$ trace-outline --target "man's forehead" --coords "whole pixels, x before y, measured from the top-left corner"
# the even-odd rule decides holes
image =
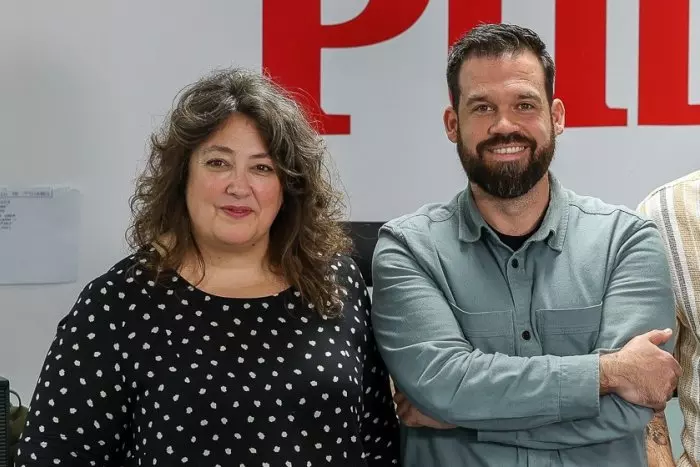
[[[461,68],[459,81],[462,92],[479,88],[491,88],[495,86],[522,87],[534,87],[539,91],[544,91],[545,74],[543,65],[531,51],[514,54],[508,54],[496,56],[472,56],[466,59]]]

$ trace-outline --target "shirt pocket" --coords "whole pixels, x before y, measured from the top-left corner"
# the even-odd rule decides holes
[[[464,310],[454,304],[449,303],[466,339],[470,342],[473,347],[485,353],[495,353],[497,352],[509,355],[514,355],[513,320],[512,311],[508,310],[504,311],[470,312]]]
[[[602,302],[595,305],[570,308],[550,309],[542,309],[537,311],[538,323],[538,330],[541,338],[543,353],[558,356],[583,355],[593,352],[598,337],[602,315]]]

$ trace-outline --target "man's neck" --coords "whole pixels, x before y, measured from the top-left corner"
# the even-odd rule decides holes
[[[505,235],[520,236],[532,233],[538,226],[548,207],[550,195],[550,185],[549,176],[545,175],[530,191],[520,197],[509,199],[497,198],[487,193],[475,184],[470,184],[472,194],[477,208],[486,222],[495,230]]]

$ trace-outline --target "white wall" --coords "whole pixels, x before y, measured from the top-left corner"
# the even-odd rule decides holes
[[[197,5],[183,0],[19,2],[3,1],[0,8],[0,185],[43,184],[71,184],[83,191],[79,283],[56,286],[0,287],[0,371],[26,399],[30,395],[58,320],[68,312],[83,285],[114,263],[125,253],[123,238],[129,215],[127,202],[133,180],[144,159],[147,136],[168,109],[177,90],[211,68],[234,64],[257,68],[261,67],[261,1],[210,0]],[[322,100],[325,111],[352,114],[352,135],[327,137],[349,197],[352,220],[384,220],[412,210],[425,202],[448,199],[466,183],[452,145],[444,137],[440,115],[447,102],[443,75],[447,49],[447,0],[432,0],[418,22],[399,37],[371,47],[323,50]],[[565,186],[633,207],[652,188],[700,167],[697,146],[700,136],[697,127],[636,127],[638,1],[617,0],[608,4],[608,58],[607,93],[609,105],[628,108],[630,125],[620,128],[580,128],[567,130],[560,139],[554,169]],[[554,48],[554,0],[531,2],[503,0],[503,19],[533,27]],[[323,22],[334,23],[349,20],[366,6],[367,0],[323,0]],[[700,37],[691,34],[691,97],[700,95]],[[691,25],[700,23],[699,1],[692,0]]]

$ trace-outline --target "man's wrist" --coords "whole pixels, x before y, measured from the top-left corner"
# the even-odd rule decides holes
[[[601,355],[599,361],[599,389],[600,395],[606,395],[614,392],[617,385],[616,380],[617,357],[614,353],[610,354]]]

